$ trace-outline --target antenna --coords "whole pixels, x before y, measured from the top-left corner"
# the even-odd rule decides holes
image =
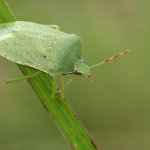
[[[129,50],[126,51],[121,53],[114,56],[110,58],[105,60],[105,61],[102,62],[97,64],[90,67],[88,68],[92,68],[100,65],[111,60],[112,59],[116,58],[121,55],[123,55],[131,51]]]

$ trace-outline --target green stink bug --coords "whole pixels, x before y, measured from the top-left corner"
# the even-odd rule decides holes
[[[50,28],[46,26],[33,23],[29,22],[25,22],[17,21],[18,22],[14,22],[6,24],[0,26],[0,55],[10,60],[19,64],[26,65],[40,70],[48,73],[53,76],[64,74],[72,73],[81,74],[84,76],[86,76],[90,75],[90,70],[88,66],[82,61],[81,54],[81,41],[80,37],[74,34],[69,34]]]
[[[28,66],[48,73],[53,76],[61,75],[66,74],[74,74],[83,76],[88,77],[92,80],[90,73],[90,68],[97,66],[109,60],[119,56],[130,51],[127,51],[117,55],[106,60],[99,64],[89,67],[87,66],[81,56],[81,41],[80,37],[74,34],[69,34],[56,30],[44,25],[40,25],[35,23],[19,21],[13,22],[0,25],[0,55],[10,60],[19,64]]]

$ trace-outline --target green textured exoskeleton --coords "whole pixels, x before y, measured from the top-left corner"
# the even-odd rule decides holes
[[[29,22],[16,21],[16,22],[9,23],[0,25],[0,55],[16,63],[32,67],[48,73],[53,76],[59,75],[63,74],[74,73],[86,76],[90,75],[90,71],[88,66],[82,61],[81,54],[81,41],[80,37],[74,34],[69,34],[47,27],[49,26],[41,25]]]
[[[36,24],[29,22],[18,21],[4,24],[0,24],[0,55],[10,60],[19,64],[31,67],[48,73],[53,76],[61,75],[66,74],[72,74],[81,75],[86,77],[90,77],[92,82],[92,78],[90,75],[90,68],[97,66],[121,55],[130,52],[128,51],[124,52],[114,56],[102,62],[91,67],[87,66],[81,56],[81,41],[80,37],[74,34],[69,34],[53,29],[48,26]],[[52,98],[55,98],[56,82],[55,76],[53,82]],[[31,77],[34,75],[30,75],[25,77],[9,80],[10,82]],[[62,84],[61,89],[61,94],[62,100],[64,97],[64,84]],[[63,78],[61,83],[64,83]]]

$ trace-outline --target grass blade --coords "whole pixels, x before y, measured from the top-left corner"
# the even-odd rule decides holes
[[[72,149],[77,150],[94,150],[98,148],[96,146],[89,136],[85,129],[76,115],[70,107],[67,101],[65,100],[61,100],[60,95],[56,95],[56,99],[54,100],[51,99],[52,85],[52,79],[50,75],[46,73],[42,72],[37,75],[29,79],[28,80],[28,81],[40,99],[46,109],[50,114],[56,124],[65,138],[68,142]],[[10,11],[7,5],[4,0],[0,0],[0,23],[4,23],[8,22],[15,21],[15,19],[13,15]],[[37,72],[37,70],[32,68],[20,65],[18,65],[24,75],[28,75]]]

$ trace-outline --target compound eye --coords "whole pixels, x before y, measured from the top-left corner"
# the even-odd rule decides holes
[[[83,59],[80,60],[84,63],[85,63],[85,60]]]
[[[78,73],[78,69],[76,68],[74,68],[73,73],[76,74]]]

